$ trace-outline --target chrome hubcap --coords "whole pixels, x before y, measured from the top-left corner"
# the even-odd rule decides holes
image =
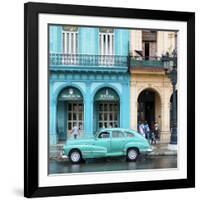
[[[128,157],[132,160],[136,158],[137,156],[137,152],[134,150],[130,150],[128,153]]]
[[[80,154],[77,152],[72,152],[71,156],[71,160],[74,162],[78,162],[80,159]]]

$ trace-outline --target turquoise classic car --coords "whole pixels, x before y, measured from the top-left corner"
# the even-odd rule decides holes
[[[152,149],[148,141],[141,135],[135,131],[130,129],[112,128],[106,128],[108,129],[103,129],[92,138],[87,138],[73,139],[67,141],[63,148],[63,154],[66,158],[66,155],[72,163],[78,163],[82,160],[89,158],[111,157],[116,156],[126,156],[128,161],[136,161],[140,153],[144,153],[152,151]]]

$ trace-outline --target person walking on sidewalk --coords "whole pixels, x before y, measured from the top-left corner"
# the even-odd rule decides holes
[[[141,135],[145,137],[144,126],[143,122],[138,122],[140,123],[139,126],[139,132]]]
[[[75,122],[74,125],[72,129],[71,134],[73,135],[74,139],[77,139],[77,136],[80,136],[79,128],[77,126]]]
[[[149,142],[150,140],[150,129],[148,124],[146,120],[144,124],[144,129],[145,137]]]
[[[159,133],[160,130],[159,125],[155,120],[154,129],[155,135],[155,139],[159,140],[160,138],[160,131]]]
[[[155,125],[154,121],[151,122],[150,135],[150,144],[156,144],[155,130]]]

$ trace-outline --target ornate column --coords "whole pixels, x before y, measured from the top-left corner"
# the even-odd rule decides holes
[[[91,98],[91,94],[90,87],[91,86],[90,82],[86,82],[86,94],[88,95],[85,95],[84,100],[84,134],[88,134],[86,135],[88,136],[93,134],[93,102]]]
[[[50,84],[50,102],[49,107],[50,105],[49,112],[49,137],[50,145],[56,144],[57,142],[57,136],[56,125],[57,111],[56,98],[52,92],[52,84]]]
[[[132,80],[131,79],[130,86],[130,128],[135,129],[133,130],[137,130],[137,99],[136,86],[136,82]]]
[[[123,89],[122,91],[122,95],[120,97],[120,118],[121,124],[120,122],[120,127],[125,128],[130,128],[130,87],[129,82],[126,82],[122,84]]]
[[[170,139],[170,106],[169,97],[170,95],[168,90],[167,89],[163,89],[164,92],[165,90],[164,96],[162,98],[161,103],[162,101],[161,106],[161,114],[162,112],[161,119],[161,142],[165,143],[169,143]]]

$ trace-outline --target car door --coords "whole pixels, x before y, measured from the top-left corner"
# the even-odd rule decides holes
[[[122,153],[124,149],[124,146],[126,142],[126,136],[124,132],[120,130],[114,130],[112,131],[111,146],[111,152],[116,153]]]
[[[107,149],[107,153],[109,153],[111,148],[111,135],[109,131],[102,131],[97,137],[95,141],[95,146],[98,146],[103,147]]]

